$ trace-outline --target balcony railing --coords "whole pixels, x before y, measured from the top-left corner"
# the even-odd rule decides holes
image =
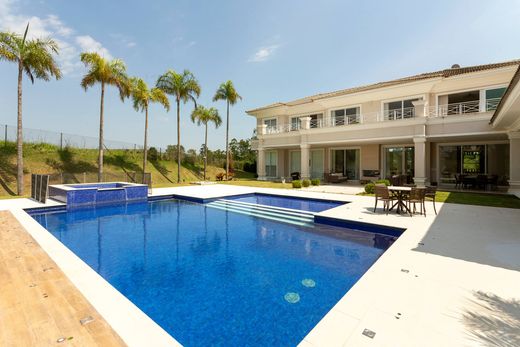
[[[394,120],[407,119],[414,118],[415,116],[415,108],[413,107],[408,107],[410,108],[405,108],[390,110],[385,110],[383,113],[383,120]]]
[[[455,115],[459,115],[489,112],[496,110],[501,98],[496,98],[492,99],[487,99],[481,108],[480,100],[457,103],[448,104],[430,107],[427,111],[427,115],[430,117],[443,117]]]

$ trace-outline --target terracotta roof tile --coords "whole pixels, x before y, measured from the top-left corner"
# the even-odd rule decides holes
[[[433,72],[425,73],[388,81],[381,82],[325,93],[321,93],[287,102],[278,102],[265,106],[246,111],[248,113],[280,106],[292,106],[326,98],[339,96],[386,87],[434,78],[446,78],[464,74],[501,68],[511,66],[520,65],[520,60],[512,60],[510,61],[488,64],[446,69]]]

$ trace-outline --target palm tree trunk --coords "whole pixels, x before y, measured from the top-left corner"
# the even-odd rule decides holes
[[[23,66],[22,62],[19,62],[18,81],[18,99],[17,122],[17,191],[20,196],[24,194],[23,169],[23,145],[22,112],[22,90],[23,70]]]
[[[148,106],[146,106],[145,111],[145,125],[144,140],[143,167],[143,179],[142,183],[146,182],[145,181],[145,176],[147,160],[147,141],[148,121]]]
[[[206,177],[207,161],[207,147],[208,129],[208,125],[206,121],[205,126],[205,143],[204,152],[205,150],[204,157],[204,181],[206,181]]]
[[[100,118],[99,139],[99,143],[98,166],[98,181],[102,183],[103,175],[103,145],[104,147],[103,139],[104,117],[104,99],[105,87],[104,83],[101,83],[101,91],[100,114]]]
[[[181,157],[180,136],[180,100],[181,99],[177,98],[177,139],[178,137],[177,146],[177,156],[178,172],[177,183],[181,183]]]
[[[227,100],[227,108],[226,127],[226,180],[228,180],[229,168],[229,139],[228,141],[229,133],[229,100]]]

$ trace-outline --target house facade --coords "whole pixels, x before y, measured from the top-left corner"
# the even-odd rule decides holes
[[[257,172],[259,180],[290,179],[291,173],[298,172],[302,178],[321,178],[330,173],[343,175],[352,181],[374,180],[395,175],[405,175],[419,185],[432,184],[451,186],[455,184],[456,175],[498,175],[498,184],[518,189],[520,182],[520,168],[516,163],[520,160],[519,129],[509,123],[495,123],[497,108],[504,109],[502,99],[508,90],[519,67],[520,60],[500,63],[467,67],[455,65],[449,69],[312,96],[284,103],[278,103],[246,111],[257,119],[257,140],[252,144],[258,153]],[[514,108],[508,109],[511,118],[519,118]]]

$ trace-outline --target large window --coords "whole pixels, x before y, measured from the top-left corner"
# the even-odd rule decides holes
[[[422,100],[419,98],[415,98],[413,99],[409,99],[397,101],[389,102],[384,104],[384,116],[385,120],[394,120],[411,118],[415,117],[415,108],[413,104],[414,101]]]
[[[301,121],[299,117],[292,117],[291,120],[291,125],[290,130],[292,131],[296,131],[300,129],[301,127]]]
[[[503,96],[505,92],[506,88],[507,87],[501,87],[503,88],[498,88],[486,90],[485,95],[486,93],[486,111],[492,111],[496,110],[497,107],[500,100]]]
[[[265,166],[266,170],[265,170],[267,178],[268,177],[277,177],[277,152],[275,151],[269,151],[265,153]]]
[[[296,172],[301,172],[301,151],[290,151],[290,171],[291,173]]]
[[[276,118],[272,118],[270,119],[266,119],[265,118],[264,123],[268,128],[272,128],[276,127],[277,123],[277,119]]]
[[[440,183],[454,183],[456,174],[471,176],[482,175],[495,175],[499,176],[499,183],[506,183],[509,171],[509,144],[474,144],[472,145],[443,145],[439,146],[439,167]]]
[[[414,147],[405,146],[407,147],[388,147],[384,149],[385,176],[388,178],[395,175],[406,175],[410,177],[410,178],[414,176]]]
[[[349,179],[352,180],[359,180],[360,154],[360,149],[338,149],[336,150],[332,150],[332,163],[333,173],[341,173]]]
[[[333,121],[334,126],[337,126],[360,123],[360,107],[351,107],[353,108],[348,108],[336,110],[331,111],[331,117]]]

